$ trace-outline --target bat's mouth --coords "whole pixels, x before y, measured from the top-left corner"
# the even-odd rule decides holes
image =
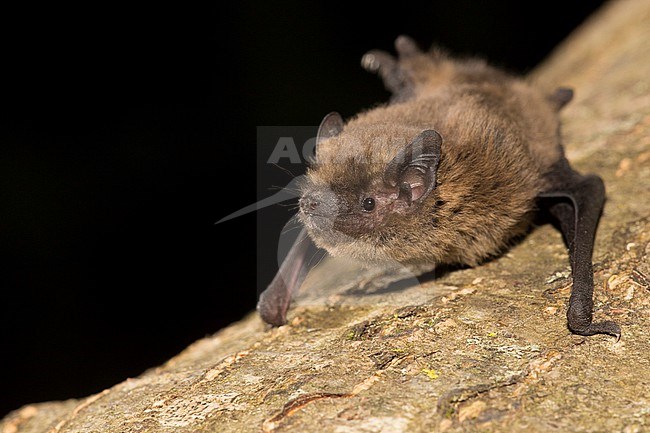
[[[333,230],[334,223],[334,219],[332,216],[323,214],[318,212],[307,211],[301,210],[299,217],[301,221],[308,230],[313,233],[318,232],[322,233],[329,232]]]
[[[315,212],[303,211],[301,212],[308,217],[324,218],[331,219],[331,217],[330,215],[320,214]]]

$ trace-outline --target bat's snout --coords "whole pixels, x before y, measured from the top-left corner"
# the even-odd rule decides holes
[[[318,197],[311,195],[308,195],[301,197],[299,202],[301,211],[305,213],[309,213],[316,212],[321,205],[321,201]]]
[[[338,202],[334,193],[330,191],[311,191],[303,194],[299,201],[300,210],[304,214],[312,216],[331,217],[335,217],[338,212]]]

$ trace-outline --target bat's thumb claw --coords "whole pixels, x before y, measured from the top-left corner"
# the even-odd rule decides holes
[[[287,309],[285,305],[289,304],[283,299],[277,299],[278,297],[274,297],[273,291],[267,290],[261,294],[257,306],[257,310],[263,321],[273,326],[281,326],[287,323],[286,314]]]
[[[605,334],[610,335],[616,338],[616,342],[620,341],[621,335],[621,330],[620,326],[616,323],[612,321],[603,321],[605,322],[592,323],[591,327],[595,328],[594,329],[595,333],[600,334]]]
[[[621,335],[621,330],[620,326],[616,323],[612,321],[603,321],[589,324],[586,328],[582,329],[572,329],[572,333],[573,332],[577,334],[586,336],[590,336],[598,334],[605,334],[610,335],[616,338],[616,342],[620,341]]]

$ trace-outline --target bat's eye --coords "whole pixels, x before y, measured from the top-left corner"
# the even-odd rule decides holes
[[[366,198],[362,201],[362,206],[363,210],[367,212],[372,212],[370,211],[374,210],[376,204],[374,199],[370,197]]]

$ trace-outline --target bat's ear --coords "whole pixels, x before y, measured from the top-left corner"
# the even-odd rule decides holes
[[[340,134],[343,129],[344,122],[341,116],[338,112],[331,112],[325,116],[320,125],[317,133],[316,142],[317,147],[321,142],[325,140],[336,136]]]
[[[392,187],[398,187],[400,192],[400,199],[404,199],[408,204],[424,200],[436,185],[436,174],[441,155],[442,138],[436,130],[425,130],[397,154],[387,166],[384,173],[384,181]]]
[[[556,111],[558,111],[571,101],[573,97],[574,93],[571,88],[564,87],[560,87],[555,90],[555,92],[547,97],[549,101],[554,107]]]

